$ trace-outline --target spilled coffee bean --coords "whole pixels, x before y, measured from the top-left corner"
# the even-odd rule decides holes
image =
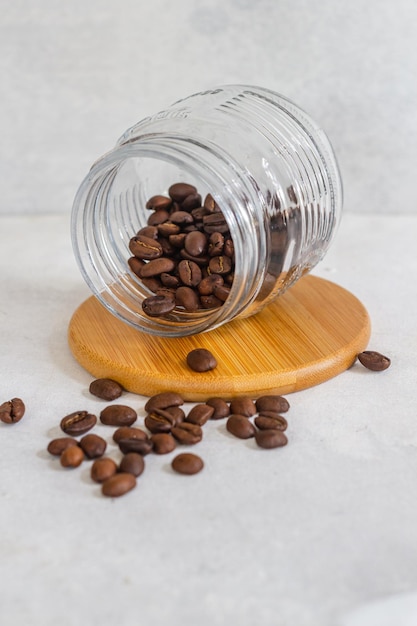
[[[136,477],[139,477],[143,472],[145,468],[145,463],[142,455],[135,452],[129,452],[123,456],[119,466],[119,471],[122,472],[131,474]]]
[[[136,485],[136,478],[133,474],[125,472],[121,472],[112,476],[103,482],[102,487],[102,495],[109,497],[119,497],[126,494],[133,489]]]
[[[25,414],[25,405],[23,401],[19,398],[14,398],[9,401],[4,402],[0,406],[0,421],[7,424],[11,424],[19,422]]]
[[[102,457],[95,460],[92,465],[91,470],[91,477],[93,481],[98,483],[102,483],[112,476],[116,474],[118,469],[116,462],[112,459],[108,457]]]
[[[102,410],[100,414],[100,420],[103,424],[113,426],[131,426],[137,419],[137,414],[135,410],[128,406],[124,405],[111,405]]]
[[[80,411],[76,411],[62,418],[60,425],[61,428],[67,435],[76,436],[82,435],[94,427],[97,421],[97,417],[85,410]]]
[[[97,379],[91,382],[89,389],[90,393],[101,399],[108,401],[111,401],[121,396],[123,392],[123,387],[117,382],[111,379],[105,378],[100,378],[102,379]]]
[[[201,348],[198,348],[191,351],[187,354],[186,360],[188,367],[194,371],[199,372],[206,372],[215,369],[217,366],[217,361],[213,354],[209,350]]]
[[[171,465],[174,471],[181,474],[188,475],[193,475],[201,471],[204,467],[204,463],[202,459],[198,456],[194,454],[190,453],[181,453],[173,459]]]
[[[358,355],[358,359],[363,366],[368,369],[372,371],[383,371],[387,369],[391,364],[391,360],[387,357],[383,355],[378,352],[372,351],[364,351]]]

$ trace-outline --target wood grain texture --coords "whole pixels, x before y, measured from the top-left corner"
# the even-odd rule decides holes
[[[155,337],[136,330],[116,318],[92,295],[74,313],[69,325],[68,339],[70,347],[76,359],[94,377],[110,377],[118,381],[129,391],[147,396],[163,391],[177,391],[188,401],[200,401],[217,395],[226,399],[247,394],[254,398],[267,393],[286,394],[321,383],[349,368],[354,363],[357,354],[366,348],[370,334],[370,321],[367,311],[358,299],[348,291],[332,282],[313,276],[305,276],[280,297],[255,316],[231,322],[213,331],[188,337],[174,338]],[[205,373],[195,373],[186,366],[186,357],[189,351],[198,347],[207,348],[217,357],[218,365],[216,369]]]

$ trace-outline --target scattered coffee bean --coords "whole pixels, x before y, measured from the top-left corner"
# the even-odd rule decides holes
[[[217,367],[217,362],[215,357],[208,349],[198,348],[191,351],[187,354],[186,360],[188,367],[194,371],[199,372],[206,372],[212,370]]]
[[[123,392],[123,387],[117,382],[111,379],[107,378],[100,378],[102,379],[97,379],[91,382],[89,389],[90,393],[97,397],[107,401],[111,401],[121,396]]]
[[[60,456],[60,462],[63,467],[73,468],[77,467],[81,464],[84,459],[84,453],[82,449],[78,446],[70,446],[63,451]]]
[[[186,422],[192,423],[197,425],[202,426],[211,418],[214,412],[214,408],[206,404],[197,404],[191,409],[186,418]]]
[[[378,352],[372,351],[365,351],[357,355],[358,359],[363,366],[368,369],[372,371],[382,371],[387,369],[391,365],[391,360],[387,357],[383,355]]]
[[[251,422],[246,416],[232,414],[228,419],[226,425],[227,430],[232,434],[237,437],[241,439],[247,439],[255,436],[255,428]]]
[[[181,453],[175,457],[172,461],[172,467],[175,472],[186,475],[191,475],[195,474],[199,472],[203,469],[204,465],[203,460],[198,456],[194,454],[190,453]]]
[[[81,448],[89,459],[94,459],[103,456],[106,449],[107,445],[106,441],[101,437],[96,434],[87,434],[82,437],[79,443]]]
[[[72,446],[77,446],[79,442],[75,439],[70,437],[59,437],[61,438],[56,438],[50,441],[47,447],[47,451],[52,455],[56,456],[60,456],[65,449]]]
[[[266,395],[258,398],[255,402],[256,408],[259,413],[267,411],[272,411],[278,413],[288,412],[290,405],[286,398],[278,395]]]
[[[170,432],[172,428],[175,424],[175,419],[169,411],[162,409],[155,409],[145,417],[144,423],[147,429],[152,433],[166,433]]]
[[[80,411],[76,411],[62,418],[60,425],[61,429],[67,434],[73,436],[78,436],[84,434],[94,427],[97,421],[97,417],[85,410]]]
[[[116,429],[113,434],[113,439],[116,444],[122,439],[136,438],[139,439],[147,439],[148,437],[147,433],[139,428],[126,426],[123,426]]]
[[[23,401],[19,398],[14,398],[9,401],[4,402],[0,406],[0,420],[4,423],[9,424],[16,423],[20,421],[24,415],[25,411],[25,405]]]
[[[178,406],[171,406],[164,410],[167,411],[173,417],[174,421],[174,425],[176,425],[182,422],[185,418],[185,414],[182,408]]]
[[[126,472],[121,472],[112,476],[103,482],[102,487],[102,494],[108,497],[119,497],[125,494],[133,489],[136,485],[136,479],[134,475]]]
[[[248,396],[244,396],[232,399],[230,406],[230,410],[232,414],[242,415],[248,417],[254,416],[257,412],[255,404],[252,399]]]
[[[142,455],[135,452],[128,452],[122,459],[119,466],[119,471],[131,474],[138,478],[142,474],[145,468],[145,463]]]
[[[259,414],[254,420],[254,423],[257,428],[261,430],[277,429],[278,430],[285,431],[288,425],[287,420],[282,416],[273,412],[267,412]]]
[[[165,454],[169,453],[175,449],[176,445],[176,441],[172,435],[168,433],[156,433],[151,436],[151,440],[153,441],[153,452],[157,454]]]
[[[209,398],[206,402],[207,405],[214,408],[214,412],[211,417],[212,420],[216,420],[225,418],[230,415],[230,408],[228,403],[224,399],[216,397],[212,397],[214,398]]]
[[[181,444],[186,445],[193,445],[201,441],[203,434],[201,427],[199,425],[185,422],[183,422],[172,428],[171,433],[176,440]]]
[[[161,392],[150,397],[146,403],[144,408],[146,412],[150,412],[156,409],[168,409],[169,407],[180,406],[184,404],[184,400],[178,393],[172,392]]]
[[[262,448],[269,449],[285,446],[289,442],[284,432],[276,429],[271,429],[269,430],[257,430],[255,433],[255,439],[258,446]]]
[[[103,483],[107,479],[116,474],[118,468],[116,462],[112,459],[108,457],[102,457],[95,460],[92,465],[91,470],[91,476],[92,480],[99,483]]]
[[[130,452],[136,452],[144,456],[150,453],[153,447],[153,441],[149,438],[143,439],[133,438],[119,439],[118,445],[122,453],[126,454]]]
[[[135,422],[137,418],[137,414],[135,410],[128,406],[124,405],[111,405],[102,410],[100,414],[100,420],[103,424],[113,426],[131,426]]]

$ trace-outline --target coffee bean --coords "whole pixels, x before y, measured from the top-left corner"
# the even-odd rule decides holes
[[[277,429],[278,430],[285,431],[288,425],[287,420],[282,416],[278,414],[271,412],[266,412],[258,415],[254,420],[255,426],[261,430]]]
[[[200,297],[200,301],[203,309],[211,309],[218,308],[223,305],[223,302],[213,294],[207,296],[201,295]]]
[[[197,208],[202,206],[201,205],[201,201],[202,199],[200,194],[196,193],[190,193],[181,203],[181,209],[185,211],[192,211]]]
[[[198,348],[191,351],[187,354],[186,360],[188,367],[194,371],[199,372],[206,372],[215,369],[217,366],[217,361],[213,354],[209,350],[201,348]]]
[[[211,418],[214,413],[214,408],[206,404],[197,404],[191,409],[186,418],[186,422],[192,423],[197,425],[202,426]]]
[[[203,205],[208,211],[212,213],[220,211],[220,210],[212,195],[211,194],[207,194],[204,201]]]
[[[117,381],[107,378],[102,378],[94,380],[90,383],[89,389],[90,393],[98,397],[107,401],[111,401],[121,396],[123,392],[123,387]]]
[[[77,446],[79,442],[75,439],[70,437],[59,437],[61,438],[56,438],[50,441],[48,445],[47,450],[50,454],[56,456],[60,456],[65,449],[72,446]]]
[[[139,439],[147,439],[148,437],[147,433],[139,428],[126,426],[123,426],[116,429],[113,434],[113,439],[116,444],[122,439],[136,438]]]
[[[156,227],[169,220],[170,216],[170,214],[167,210],[161,209],[160,209],[151,214],[146,223],[150,226],[156,226]]]
[[[95,434],[87,434],[81,438],[79,444],[81,448],[84,452],[86,456],[90,459],[101,457],[104,453],[106,449],[107,445],[106,441],[101,437]]]
[[[82,449],[78,446],[70,446],[63,451],[60,456],[60,462],[63,467],[73,468],[77,467],[81,464],[84,459],[84,453]]]
[[[229,257],[223,255],[215,256],[211,257],[209,264],[209,269],[211,273],[216,274],[222,275],[226,274],[230,272],[232,268],[232,263]]]
[[[206,402],[206,404],[214,408],[214,412],[211,418],[213,420],[224,419],[230,415],[230,408],[228,403],[224,399],[216,397],[212,397],[214,398],[209,398]]]
[[[197,189],[193,185],[181,182],[180,183],[176,183],[170,186],[168,190],[169,195],[174,201],[179,202],[183,202],[189,195],[197,193]]]
[[[120,472],[128,473],[138,477],[142,474],[145,468],[145,463],[142,455],[135,452],[128,452],[122,459],[120,463],[119,468]]]
[[[174,392],[161,392],[154,395],[149,398],[144,407],[146,412],[150,412],[156,409],[166,409],[170,407],[179,406],[184,405],[184,400],[178,393]]]
[[[223,277],[218,274],[211,274],[201,280],[198,286],[198,291],[202,296],[213,295],[214,291],[217,286],[223,285],[224,281]]]
[[[181,286],[176,290],[175,297],[175,305],[184,308],[186,311],[191,312],[198,310],[200,303],[199,297],[195,291],[190,287],[185,286]]]
[[[198,456],[194,454],[190,453],[181,453],[174,458],[171,465],[174,471],[181,474],[187,475],[191,475],[195,474],[199,472],[203,469],[204,465],[203,460]]]
[[[218,256],[222,254],[224,246],[224,235],[216,231],[211,234],[209,238],[208,253],[210,257]]]
[[[155,195],[148,200],[145,205],[148,210],[152,210],[169,209],[172,204],[172,199],[168,197],[161,195]]]
[[[289,403],[286,398],[278,395],[266,395],[258,398],[255,402],[256,408],[259,413],[266,411],[272,411],[276,413],[280,413],[287,412],[290,407]]]
[[[151,436],[151,440],[153,441],[153,452],[160,455],[169,453],[175,449],[176,445],[176,441],[172,435],[168,433],[156,433]]]
[[[156,259],[149,261],[143,268],[141,272],[141,277],[144,278],[151,277],[165,273],[171,272],[175,268],[175,264],[173,260],[165,257],[161,257]]]
[[[132,257],[128,259],[128,263],[130,268],[134,274],[140,278],[141,278],[141,271],[145,264],[145,262],[141,260],[136,257]]]
[[[252,399],[248,396],[244,396],[232,399],[230,406],[230,410],[232,414],[242,415],[248,417],[254,416],[257,412],[255,404]]]
[[[167,314],[173,311],[175,307],[175,300],[173,297],[158,295],[154,296],[151,296],[143,300],[142,304],[142,308],[146,315],[153,317],[159,317]]]
[[[193,224],[194,222],[194,218],[189,212],[180,210],[174,212],[170,214],[170,220],[175,224],[183,226]]]
[[[117,426],[131,426],[135,422],[137,418],[137,414],[135,410],[128,406],[124,405],[111,405],[102,410],[100,414],[100,419],[102,423],[106,425]]]
[[[153,443],[151,439],[139,439],[135,437],[131,438],[119,439],[118,444],[119,448],[124,455],[130,452],[136,452],[144,456],[150,453],[153,447]]]
[[[276,429],[271,429],[269,430],[257,430],[255,434],[255,439],[258,446],[266,449],[270,449],[284,446],[289,442],[284,432]]]
[[[207,249],[208,240],[206,235],[200,231],[195,231],[187,234],[184,243],[184,248],[190,255],[195,256],[199,256],[205,253]]]
[[[169,238],[169,236],[179,234],[181,230],[180,226],[178,224],[174,224],[173,222],[168,221],[161,224],[159,224],[157,228],[159,236],[165,238]]]
[[[157,239],[158,237],[158,227],[156,226],[147,225],[139,230],[136,234],[138,236],[142,235],[149,238],[153,239]],[[143,260],[142,264],[146,263]]]
[[[133,255],[141,259],[151,260],[160,257],[162,254],[162,248],[160,243],[154,239],[141,235],[137,235],[130,239],[129,248]]]
[[[215,232],[219,232],[223,234],[228,232],[229,228],[225,218],[221,212],[217,212],[209,214],[203,217],[203,227],[205,232],[210,234]]]
[[[67,434],[73,436],[78,436],[84,434],[94,427],[97,421],[97,417],[85,410],[80,411],[76,411],[62,418],[60,425],[61,429]]]
[[[178,406],[170,406],[172,407],[167,407],[166,411],[171,415],[174,420],[174,425],[176,425],[182,422],[185,418],[185,414],[182,408]]]
[[[363,366],[368,369],[372,371],[382,371],[387,369],[391,365],[391,360],[387,357],[378,352],[372,351],[364,351],[358,355],[358,359]]]
[[[232,414],[228,419],[226,425],[227,430],[232,434],[237,437],[243,439],[247,439],[255,436],[256,429],[247,417],[240,415],[236,415]]]
[[[102,483],[106,480],[112,476],[116,474],[118,468],[116,462],[112,459],[108,457],[101,457],[94,461],[91,467],[91,476],[92,480],[98,483]]]
[[[181,444],[186,445],[193,445],[201,441],[203,434],[201,427],[195,424],[183,422],[172,428],[171,433],[176,440]]]
[[[119,497],[125,494],[133,489],[136,485],[136,479],[134,475],[126,472],[120,472],[109,478],[102,484],[102,494],[108,497]]]
[[[187,260],[182,260],[178,265],[178,273],[180,279],[184,285],[190,287],[194,287],[198,285],[202,278],[201,268],[195,262]]]
[[[147,429],[152,433],[164,433],[170,432],[172,428],[175,424],[175,420],[173,416],[167,411],[163,409],[153,409],[145,418],[144,423]]]
[[[162,272],[160,276],[161,281],[164,286],[169,288],[176,289],[178,288],[180,283],[179,278],[171,274],[164,272]],[[176,293],[175,296],[176,298]]]
[[[225,285],[215,285],[214,288],[214,294],[217,298],[223,302],[225,302],[229,296],[230,294],[231,288]]]
[[[9,424],[16,423],[21,420],[25,412],[25,405],[23,401],[19,398],[14,398],[9,401],[4,402],[0,406],[0,421]]]

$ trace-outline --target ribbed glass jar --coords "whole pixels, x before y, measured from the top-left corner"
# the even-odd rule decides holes
[[[177,102],[167,109],[145,119],[126,131],[111,151],[96,161],[77,192],[72,213],[72,237],[75,254],[85,280],[94,294],[116,317],[145,332],[163,336],[184,336],[213,329],[239,316],[252,315],[284,291],[322,259],[334,235],[342,211],[342,184],[334,153],[324,132],[307,114],[285,98],[267,89],[241,85],[230,85],[195,94]],[[226,218],[235,248],[235,274],[229,297],[221,307],[189,313],[178,307],[162,318],[147,317],[142,308],[142,301],[152,294],[129,268],[129,241],[148,220],[147,200],[154,195],[167,194],[168,187],[177,182],[194,184],[203,197],[210,192]]]

